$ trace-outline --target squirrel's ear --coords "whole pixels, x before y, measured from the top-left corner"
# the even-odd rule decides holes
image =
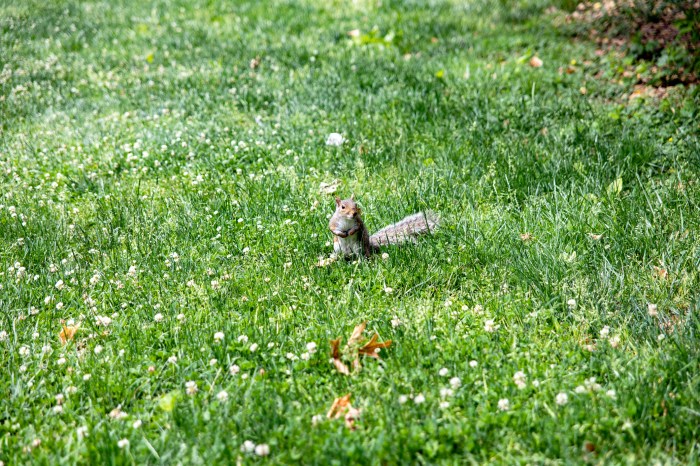
[[[355,196],[353,192],[350,197],[350,199],[354,201],[355,200]]]
[[[335,199],[336,206],[340,205],[341,201],[341,199],[340,198],[336,196]]]

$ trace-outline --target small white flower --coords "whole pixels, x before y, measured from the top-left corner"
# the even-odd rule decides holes
[[[450,385],[454,390],[458,389],[461,385],[461,379],[458,377],[452,377],[449,381]]]
[[[185,384],[186,389],[186,393],[189,395],[194,395],[198,392],[198,388],[196,382],[194,381],[187,381]]]
[[[402,323],[400,319],[396,316],[395,315],[391,321],[392,328],[396,328],[403,324]]]
[[[142,425],[142,421],[139,419],[138,419],[134,421],[132,425],[133,428],[136,429],[140,428]]]
[[[245,453],[250,453],[254,451],[256,446],[252,441],[248,440],[246,440],[241,446],[240,450]]]
[[[258,349],[259,345],[256,343],[252,343],[249,348],[250,352],[254,352]]]
[[[620,344],[621,340],[619,335],[615,335],[609,339],[609,342],[612,348],[618,348]]]
[[[157,313],[156,315],[155,313],[154,320],[156,322],[162,322],[164,318],[163,314],[161,313]]]
[[[312,416],[311,423],[314,426],[318,425],[319,423],[323,422],[324,418],[324,416],[320,414],[319,414]]]
[[[334,147],[340,146],[346,141],[340,133],[330,133],[327,138],[326,141],[326,145],[329,146],[336,146]]]
[[[91,374],[88,373],[83,375],[83,380],[85,381],[89,381],[91,378]]]
[[[308,343],[307,343],[306,347],[309,353],[312,354],[316,352],[317,350],[317,346],[315,342],[310,342]]]
[[[125,438],[120,440],[119,440],[117,444],[118,444],[118,447],[122,449],[128,447],[129,443],[129,440]]]
[[[573,309],[576,307],[577,303],[575,299],[569,299],[567,302],[567,306],[571,309]]]
[[[185,315],[182,313],[181,313],[177,315],[177,320],[180,321],[184,321],[185,319]]]
[[[212,358],[211,360],[210,358],[209,365],[211,366],[215,366],[218,362],[216,358]]]
[[[616,391],[612,389],[606,391],[606,395],[610,398],[612,399],[616,399]]]
[[[58,405],[62,404],[64,402],[65,398],[63,394],[59,393],[60,394],[55,395],[55,399]]]
[[[239,373],[240,372],[240,368],[238,365],[234,364],[229,367],[229,372],[231,375],[235,375]]]
[[[94,349],[94,353],[97,355],[101,353],[103,351],[103,347],[100,345],[96,345]]]
[[[305,352],[301,354],[301,359],[307,361],[309,360],[311,356],[310,353],[306,352]]]
[[[502,411],[506,411],[510,409],[510,404],[509,400],[504,398],[505,399],[500,399],[498,402],[498,409]]]
[[[22,373],[26,372],[27,368],[27,366],[26,365],[22,365],[19,367],[19,371]],[[30,380],[29,382],[33,384],[32,380],[31,382]]]
[[[476,368],[478,366],[478,362],[476,360],[472,360],[469,362],[469,366],[473,368]]]
[[[514,382],[519,389],[524,389],[526,386],[526,376],[523,371],[518,371],[514,374],[513,378]]]
[[[444,377],[448,375],[449,374],[449,370],[446,368],[444,367],[440,369],[438,373],[440,375],[438,376]]]
[[[81,426],[76,429],[76,431],[77,437],[81,439],[87,437],[88,433],[88,429],[87,426]]]
[[[454,392],[453,391],[451,388],[441,388],[440,390],[440,394],[441,398],[445,398],[450,397],[452,396]]]
[[[8,334],[7,332],[3,330],[4,331],[0,331],[0,341],[6,341],[8,338]]]
[[[258,456],[265,456],[269,455],[270,451],[270,449],[269,445],[265,444],[260,444],[255,447],[255,454]]]
[[[421,404],[425,402],[425,398],[423,394],[417,394],[413,399],[414,403],[417,404]]]
[[[439,403],[439,407],[442,409],[446,409],[449,408],[450,404],[448,401],[442,401]]]
[[[63,309],[64,306],[63,302],[58,302],[56,305],[56,309],[59,310]]]
[[[240,335],[238,338],[238,342],[247,343],[248,341],[248,336],[244,335]]]
[[[398,398],[398,402],[401,404],[405,404],[408,400],[408,396],[406,395],[400,395]]]
[[[604,339],[608,337],[610,332],[610,327],[606,325],[600,331],[599,335],[601,339]]]
[[[171,364],[176,364],[178,360],[177,356],[173,355],[174,356],[169,357],[167,361]]]
[[[659,334],[657,337],[657,339],[659,342],[665,339],[665,335],[663,334]]]
[[[533,380],[532,382],[532,386],[536,388],[538,388],[540,385],[540,381],[538,380]]]
[[[224,402],[228,399],[228,393],[225,391],[220,391],[216,396],[219,401]]]
[[[495,325],[494,320],[490,319],[487,319],[484,323],[484,330],[487,332],[491,333],[498,329],[499,326],[500,328],[500,325]]]
[[[219,342],[223,340],[225,335],[224,334],[223,332],[216,332],[214,335],[214,340],[217,342]]]
[[[649,303],[648,304],[648,315],[652,317],[654,317],[658,316],[658,309],[657,304]]]
[[[580,394],[584,393],[588,390],[583,386],[581,384],[574,389],[574,391],[575,393]]]
[[[19,349],[19,354],[24,357],[29,356],[30,352],[30,350],[28,346],[21,346]]]
[[[57,405],[53,407],[53,412],[57,414],[59,414],[63,412],[63,406],[61,405]]]
[[[293,361],[298,359],[298,357],[293,353],[289,352],[285,354],[286,358]]]
[[[58,280],[55,285],[55,287],[57,290],[61,290],[64,289],[65,286],[63,280]]]
[[[568,396],[567,394],[562,392],[556,395],[555,400],[556,404],[562,406],[568,403]]]
[[[385,252],[383,254],[382,252],[381,258],[384,260],[388,260],[389,258],[389,254]]]
[[[392,294],[394,290],[392,289],[394,288],[388,287],[384,287],[384,292],[387,294]]]

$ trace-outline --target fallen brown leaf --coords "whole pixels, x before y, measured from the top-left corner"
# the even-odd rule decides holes
[[[666,269],[656,266],[654,266],[654,272],[657,277],[662,279],[666,279],[668,275],[668,271]]]
[[[73,339],[75,335],[79,328],[79,325],[67,326],[64,325],[60,333],[59,334],[59,338],[62,345],[65,345],[69,341]]]
[[[350,406],[351,392],[341,397],[335,398],[333,403],[330,409],[327,414],[327,418],[332,419],[336,419],[344,415],[345,410]]]
[[[378,334],[375,333],[371,338],[369,342],[359,349],[359,353],[368,356],[379,359],[379,356],[376,349],[384,348],[388,348],[392,343],[391,339],[383,342],[377,342],[378,338]]]
[[[533,56],[530,60],[529,62],[530,66],[534,67],[535,68],[539,68],[543,66],[543,62],[539,57],[535,56]]]
[[[524,234],[520,234],[520,239],[525,242],[526,242],[531,240],[535,238],[529,233],[522,233]]]
[[[363,333],[366,326],[366,321],[365,321],[355,327],[347,343],[349,346],[357,343],[361,340],[362,336],[362,332]]]

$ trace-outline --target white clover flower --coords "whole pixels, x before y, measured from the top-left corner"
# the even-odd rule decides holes
[[[248,440],[244,441],[240,448],[241,452],[246,453],[250,453],[254,451],[256,446],[252,441]]]
[[[125,438],[123,438],[117,442],[118,447],[122,449],[123,449],[129,446],[129,440]]]
[[[384,260],[388,260],[389,258],[389,254],[385,252],[383,254],[382,252],[381,258]]]
[[[140,428],[142,425],[142,421],[139,419],[138,419],[134,421],[132,425],[133,428],[136,429]]]
[[[533,380],[532,382],[532,386],[536,388],[538,388],[540,385],[540,381],[538,380]]]
[[[301,359],[307,361],[309,360],[311,356],[310,354],[311,353],[305,352],[300,355]]]
[[[185,384],[186,389],[186,393],[189,395],[194,395],[198,392],[198,388],[196,382],[194,381],[187,381]]]
[[[76,429],[76,433],[77,437],[81,439],[88,436],[88,430],[87,426],[81,426]]]
[[[174,356],[169,357],[167,361],[171,364],[176,364],[178,360],[177,356],[173,355]]]
[[[498,402],[498,409],[502,411],[508,411],[510,408],[510,404],[509,400],[504,398],[505,399],[500,399]]]
[[[238,338],[238,342],[247,343],[248,341],[248,336],[244,335],[240,335]]]
[[[609,339],[609,342],[612,348],[618,348],[621,342],[621,339],[619,335],[615,335]]]
[[[393,328],[396,328],[403,324],[402,323],[400,319],[396,316],[394,316],[391,321],[391,324]]]
[[[524,389],[526,386],[526,376],[523,371],[518,371],[514,374],[513,378],[514,382],[519,389]]]
[[[30,348],[27,346],[21,346],[19,349],[19,355],[25,357],[30,355]]]
[[[4,330],[2,331],[0,331],[0,341],[6,341],[8,338],[8,333]]]
[[[219,401],[224,402],[228,399],[228,393],[225,391],[220,391],[216,396]]]
[[[65,286],[63,280],[58,280],[55,285],[55,288],[60,291],[60,290],[64,289]]]
[[[65,399],[64,395],[60,393],[59,393],[55,395],[55,399],[57,404],[63,404],[63,403]]]
[[[327,138],[326,141],[326,145],[329,146],[333,146],[337,147],[342,145],[345,141],[344,137],[339,133],[330,133]]]
[[[454,391],[450,388],[441,388],[440,390],[440,394],[441,398],[445,398],[453,396]]]
[[[392,294],[394,290],[392,289],[394,288],[388,287],[384,287],[384,292],[387,294]]]
[[[231,375],[235,375],[239,373],[240,372],[240,368],[238,365],[234,364],[229,367],[229,372]]]
[[[255,454],[258,456],[265,456],[269,455],[270,451],[270,449],[269,445],[265,444],[260,444],[255,447]]]
[[[577,303],[575,299],[569,299],[567,302],[567,306],[571,309],[577,308],[576,307]]]
[[[252,343],[249,348],[250,352],[254,352],[258,349],[259,345],[256,343]]]
[[[458,389],[461,385],[461,379],[458,377],[452,377],[449,381],[450,386],[455,390]]]
[[[312,426],[315,426],[319,424],[323,421],[325,417],[321,414],[317,414],[313,416],[312,417],[311,422]]]
[[[55,307],[58,311],[59,310],[63,309],[64,305],[63,302],[58,302]]]
[[[657,337],[657,341],[659,341],[659,342],[665,339],[665,335],[663,334],[659,334]]]
[[[52,408],[54,413],[59,414],[63,412],[63,406],[61,405],[57,405]]]
[[[658,309],[657,304],[649,303],[648,304],[648,315],[652,317],[654,317],[658,316]]]
[[[316,352],[317,350],[317,346],[315,342],[310,342],[308,343],[307,343],[306,347],[309,353],[312,354]]]
[[[556,395],[555,400],[556,404],[562,406],[568,403],[568,396],[567,394],[562,392]]]
[[[97,355],[101,353],[103,351],[103,347],[100,345],[96,345],[94,349],[94,353]]]
[[[478,366],[478,362],[476,360],[472,360],[469,362],[469,366],[473,368],[476,368]]]
[[[608,337],[610,332],[610,327],[606,325],[600,331],[599,335],[601,339],[604,339]]]
[[[158,313],[154,315],[154,321],[157,322],[162,322],[164,318],[163,314],[162,313]]]
[[[296,360],[299,358],[293,353],[289,352],[285,354],[286,358],[292,361]]]
[[[210,359],[209,364],[211,366],[215,366],[218,362],[219,361],[215,358],[211,358],[213,359]]]
[[[185,315],[182,313],[181,313],[177,315],[177,320],[180,321],[184,321],[185,319]]]
[[[580,385],[576,387],[575,387],[574,391],[575,393],[580,394],[585,393],[587,390],[584,386]]]
[[[406,395],[400,395],[398,398],[398,402],[401,404],[405,404],[408,400],[408,396]]]
[[[91,378],[92,377],[91,374],[87,373],[83,375],[83,380],[85,381],[89,381]]]
[[[491,333],[497,330],[500,326],[501,325],[495,325],[494,320],[490,319],[487,319],[484,323],[484,330],[487,332]]]
[[[438,375],[442,377],[444,377],[448,375],[449,374],[449,370],[447,368],[443,367],[438,371]]]
[[[219,342],[223,340],[225,336],[223,332],[216,332],[214,335],[214,340],[217,342]]]
[[[607,396],[612,399],[616,399],[616,391],[612,389],[608,390],[607,389],[606,394]]]
[[[417,404],[421,404],[425,402],[425,396],[422,394],[417,394],[413,399],[414,403]]]

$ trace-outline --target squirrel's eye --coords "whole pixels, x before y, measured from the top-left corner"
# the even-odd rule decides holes
[[[345,209],[345,205],[341,205],[341,209]]]

